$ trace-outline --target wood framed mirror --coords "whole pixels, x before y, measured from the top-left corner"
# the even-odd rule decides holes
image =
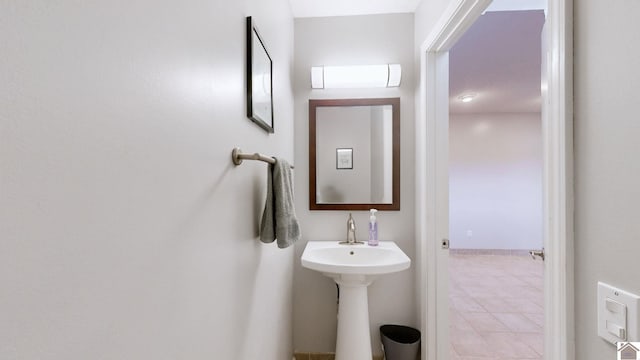
[[[309,99],[309,184],[310,210],[368,210],[372,208],[380,210],[400,210],[400,98],[366,98],[364,99]]]

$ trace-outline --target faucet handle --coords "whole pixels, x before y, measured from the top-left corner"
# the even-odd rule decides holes
[[[356,239],[356,230],[355,221],[353,218],[351,213],[350,212],[349,217],[347,223],[347,237],[346,241],[340,242],[340,244],[346,244],[350,245],[357,244],[364,244],[364,242],[358,241]]]

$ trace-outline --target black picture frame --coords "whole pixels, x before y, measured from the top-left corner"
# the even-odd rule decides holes
[[[274,133],[273,99],[273,63],[262,38],[251,16],[246,17],[246,32],[247,74],[247,117],[266,131],[270,133]]]

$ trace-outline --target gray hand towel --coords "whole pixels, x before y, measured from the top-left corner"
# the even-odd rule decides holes
[[[298,222],[295,216],[292,176],[290,166],[286,160],[276,158],[276,163],[268,166],[268,184],[266,201],[261,223],[260,232],[260,240],[265,243],[270,243],[277,239],[277,244],[279,248],[285,248],[291,245],[300,238],[300,231]]]

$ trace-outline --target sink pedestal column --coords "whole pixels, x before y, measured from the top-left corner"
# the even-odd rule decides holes
[[[368,302],[367,291],[367,287],[373,280],[361,275],[343,275],[338,278],[334,278],[340,287],[340,292],[336,349],[336,355],[335,360],[371,360],[372,358]]]

